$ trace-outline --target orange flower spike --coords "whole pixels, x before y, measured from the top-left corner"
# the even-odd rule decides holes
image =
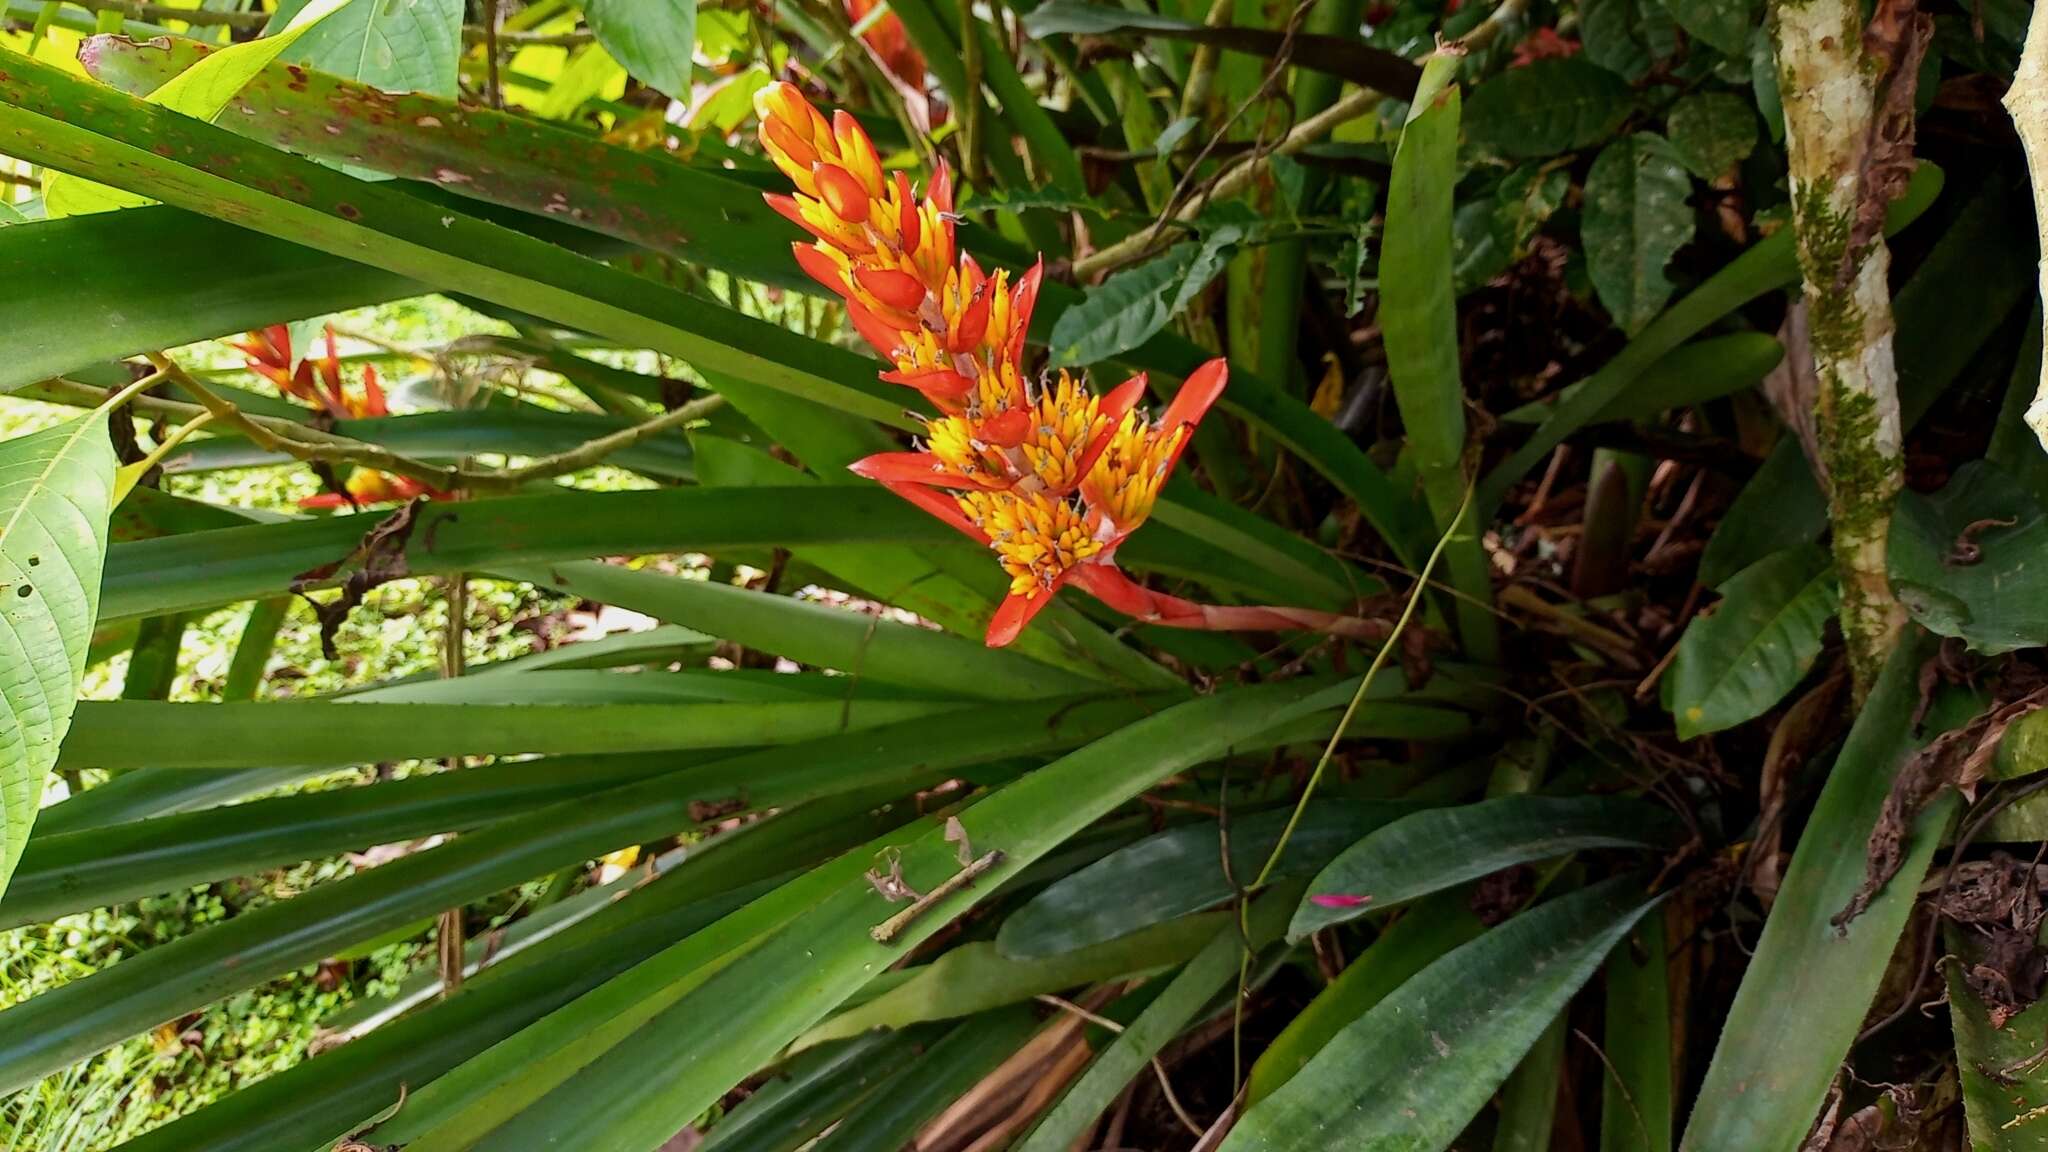
[[[388,415],[385,395],[381,387],[377,372],[373,365],[365,364],[363,375],[363,398],[357,416],[361,418],[379,418]]]
[[[884,198],[886,180],[879,156],[869,136],[852,115],[843,110],[835,110],[832,121],[832,131],[840,164],[863,184],[870,197]]]
[[[925,286],[912,275],[894,269],[862,267],[855,270],[855,279],[860,286],[882,303],[913,316],[928,295]]]
[[[1206,363],[1189,376],[1156,425],[1128,408],[1106,444],[1098,452],[1081,486],[1082,498],[1103,523],[1098,532],[1112,549],[1146,520],[1162,486],[1176,464],[1195,428],[1227,384],[1227,362],[1219,358]],[[1135,404],[1136,390],[1127,382],[1117,398],[1130,389],[1129,402]]]
[[[819,199],[841,220],[848,224],[859,225],[867,223],[872,212],[872,198],[859,179],[842,167],[830,164],[819,164],[812,173],[819,191]]]
[[[915,255],[919,250],[922,237],[922,216],[921,209],[912,192],[911,184],[907,174],[899,170],[894,175],[895,196],[898,207],[898,241],[903,251]]]

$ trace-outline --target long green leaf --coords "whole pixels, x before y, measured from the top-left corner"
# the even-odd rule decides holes
[[[691,805],[667,780],[655,779],[546,809],[483,829],[436,848],[313,889],[148,951],[0,1013],[0,1090],[11,1091],[127,1036],[324,957],[344,945],[370,939],[543,873],[616,849],[669,835],[692,824]]]
[[[1919,668],[1930,645],[1917,633],[1899,644],[1866,701],[1806,824],[1726,1021],[1680,1145],[1687,1152],[1792,1152],[1802,1144],[1867,1013],[1915,900],[1916,889],[1956,804],[1953,795],[1937,800],[1915,821],[1899,870],[1860,916],[1839,928],[1832,922],[1865,882],[1865,846],[1901,764],[1923,740],[1913,732]]]
[[[973,640],[818,604],[721,585],[591,563],[577,563],[538,569],[499,569],[505,575],[710,632],[756,650],[882,682],[989,699],[1043,697],[1080,692],[1100,683],[1002,649],[990,649]]]
[[[803,489],[764,489],[579,492],[426,506],[420,510],[403,552],[407,573],[421,575],[617,555],[880,540],[912,544],[955,540],[952,530],[876,486],[823,492]],[[345,558],[385,513],[373,513],[200,532],[117,545],[109,552],[102,613],[109,620],[202,608],[285,592],[300,573]]]
[[[1427,810],[1402,818],[1358,841],[1318,874],[1288,930],[1291,939],[1518,864],[1591,848],[1667,846],[1676,839],[1680,828],[1667,811],[1642,801],[1600,795],[1557,798],[1517,793],[1458,807]]]
[[[1247,1084],[1246,1107],[1254,1106],[1295,1076],[1337,1034],[1446,953],[1478,937],[1486,928],[1470,908],[1470,892],[1460,889],[1424,899],[1406,911],[1289,1023],[1254,1064]]]
[[[1221,1147],[1224,1152],[1303,1150],[1341,1147],[1368,1152],[1442,1152],[1477,1113],[1624,934],[1653,903],[1644,903],[1640,879],[1624,875],[1526,911],[1434,963],[1332,1039],[1299,1074],[1245,1113]]]
[[[72,721],[97,613],[116,465],[105,414],[97,413],[0,444],[0,667],[7,669],[0,677],[0,890],[4,890],[36,819],[46,775],[57,761]]]
[[[1004,853],[972,888],[908,925],[887,945],[871,938],[868,931],[890,914],[868,883],[851,877],[749,953],[745,964],[724,968],[524,1111],[501,1109],[494,1127],[471,1126],[458,1137],[421,1139],[411,1152],[446,1152],[488,1138],[494,1151],[519,1152],[569,1138],[625,1152],[654,1149],[684,1123],[834,1007],[904,950],[931,936],[976,899],[1153,781],[1214,756],[1301,711],[1320,710],[1334,702],[1334,694],[1279,686],[1226,692],[1177,706],[1063,758],[1000,790],[959,816],[976,851]],[[908,882],[926,891],[960,868],[954,847],[937,828],[899,847],[898,857]],[[679,1027],[698,1039],[685,1051],[671,1043]]]
[[[629,427],[628,421],[585,413],[548,412],[530,407],[495,407],[472,411],[437,412],[337,422],[334,433],[369,442],[405,455],[428,460],[452,460],[479,454],[531,457],[560,452]],[[187,443],[164,462],[165,473],[174,474],[290,463],[290,456],[264,451],[248,441],[232,437],[215,437]],[[694,467],[688,439],[677,433],[641,441],[606,457],[606,463],[659,479],[694,480]]]
[[[768,878],[837,852],[900,823],[902,811],[862,816],[859,802],[814,805],[778,816],[757,829],[692,846],[683,866],[669,870],[573,928],[467,980],[463,992],[223,1098],[126,1146],[133,1152],[324,1152],[342,1135],[389,1108],[401,1093],[420,1087],[557,1008],[619,976],[640,962],[751,904],[753,916],[795,915],[796,907],[778,909],[766,898]]]
[[[1020,958],[1051,956],[1116,938],[1160,922],[1216,905],[1237,893],[1231,880],[1256,873],[1273,849],[1293,812],[1281,809],[1231,819],[1227,830],[1232,864],[1227,875],[1222,860],[1223,829],[1208,820],[1158,833],[1056,882],[1006,919],[996,939],[1005,954]],[[1277,880],[1313,875],[1356,839],[1415,810],[1413,805],[1397,803],[1328,803],[1311,806],[1304,814],[1272,876]]]
[[[1673,1078],[1672,1010],[1667,973],[1669,962],[1662,915],[1654,913],[1640,921],[1636,931],[1618,945],[1607,966],[1605,1052],[1609,1069],[1602,1088],[1600,1152],[1670,1152],[1673,1136]]]
[[[387,185],[366,183],[147,104],[21,57],[0,78],[0,140],[12,155],[109,181],[195,211],[229,215],[242,226],[352,259],[375,262],[401,274],[639,347],[654,348],[710,369],[814,398],[892,424],[909,423],[900,406],[873,380],[870,362],[766,322],[699,300],[451,208],[428,202]]]
[[[31,838],[13,884],[0,901],[0,926],[9,927],[231,876],[253,873],[290,862],[470,827],[684,766],[688,759],[664,753],[644,756],[546,758],[387,782],[371,786],[253,801],[248,804]]]
[[[900,1033],[878,1032],[800,1054],[713,1126],[700,1147],[705,1152],[795,1152],[876,1090],[896,1068],[913,1057],[917,1049],[940,1034],[939,1028],[925,1027]]]
[[[980,1014],[961,1022],[914,1061],[906,1064],[815,1145],[811,1152],[898,1152],[911,1146],[918,1130],[1017,1051],[1040,1025],[1031,1009],[1020,1005]]]
[[[910,978],[874,999],[839,1013],[799,1037],[792,1046],[798,1050],[859,1035],[873,1029],[899,1029],[927,1021],[957,1018],[1072,988],[1178,965],[1202,949],[1234,915],[1218,911],[1156,924],[1107,942],[1046,957],[1023,960],[1009,958],[991,942],[977,941],[952,948],[931,964],[911,971]]]
[[[134,701],[85,702],[59,763],[69,767],[117,770],[155,765],[201,768],[249,768],[281,763],[343,765],[402,759],[494,754],[648,751],[662,749],[737,747],[805,739],[942,712],[957,704],[852,699],[770,703],[562,705],[461,705],[298,702],[195,704]]]

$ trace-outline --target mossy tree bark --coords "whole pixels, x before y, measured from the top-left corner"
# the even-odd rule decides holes
[[[1817,425],[1829,482],[1834,552],[1843,591],[1840,616],[1859,699],[1876,677],[1906,618],[1888,586],[1886,544],[1891,511],[1902,482],[1901,435],[1886,247],[1881,230],[1883,208],[1910,171],[1912,82],[1925,41],[1924,20],[1906,3],[1882,0],[1866,31],[1857,0],[1775,0],[1773,12],[1799,256],[1811,326],[1811,346],[1818,378]]]

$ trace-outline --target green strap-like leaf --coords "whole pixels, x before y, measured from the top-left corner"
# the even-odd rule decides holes
[[[1101,943],[1217,904],[1237,892],[1231,878],[1256,874],[1286,826],[1292,810],[1276,810],[1231,818],[1227,836],[1232,864],[1227,875],[1221,858],[1225,832],[1210,820],[1162,831],[1058,880],[1005,920],[996,941],[1006,954],[1020,958],[1046,957]],[[1271,878],[1286,879],[1311,875],[1361,836],[1415,810],[1411,803],[1320,803],[1306,810]]]
[[[1868,1012],[1906,923],[1941,832],[1957,806],[1953,794],[1932,802],[1906,832],[1906,844],[1899,870],[1859,916],[1839,928],[1832,922],[1866,882],[1865,847],[1904,759],[1935,731],[1914,732],[1919,671],[1931,646],[1922,632],[1900,642],[1865,703],[1812,811],[1725,1022],[1682,1141],[1684,1152],[1792,1152],[1801,1147]]]
[[[104,415],[97,413],[0,444],[0,891],[14,870],[39,809],[45,776],[56,761],[71,724],[97,611],[116,463]]]
[[[1477,1113],[1624,934],[1653,903],[1644,903],[1640,878],[1622,876],[1524,912],[1433,964],[1332,1039],[1295,1077],[1245,1114],[1221,1147],[1223,1152],[1318,1152],[1339,1147],[1360,1152],[1443,1152]]]
[[[1674,663],[1662,686],[1665,704],[1674,715],[1678,734],[1683,740],[1735,726],[1765,713],[1794,689],[1819,655],[1824,625],[1833,615],[1840,592],[1828,554],[1815,545],[1804,545],[1764,558],[1726,583],[1722,599],[1711,615],[1694,618],[1681,638]]]
[[[1664,810],[1642,801],[1616,797],[1548,797],[1524,794],[1503,796],[1458,807],[1433,809],[1407,816],[1365,837],[1331,862],[1315,879],[1288,932],[1296,940],[1318,930],[1521,863],[1595,847],[1653,847],[1669,843],[1677,831],[1676,821]]]

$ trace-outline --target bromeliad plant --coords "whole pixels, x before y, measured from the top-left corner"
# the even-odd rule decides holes
[[[894,367],[880,378],[915,389],[940,412],[926,421],[922,449],[871,455],[850,466],[992,550],[1011,582],[1009,593],[991,619],[985,641],[994,648],[1010,644],[1068,582],[1143,622],[1178,628],[1259,631],[1302,627],[1371,640],[1386,636],[1382,623],[1305,609],[1201,604],[1143,587],[1116,566],[1117,548],[1147,520],[1169,475],[1229,379],[1226,360],[1212,358],[1191,373],[1156,422],[1139,410],[1149,379],[1141,372],[1101,397],[1066,369],[1033,374],[1024,364],[1025,338],[1044,272],[1042,258],[1012,284],[1005,269],[986,274],[972,256],[957,251],[952,181],[942,164],[921,200],[905,172],[886,173],[866,131],[843,109],[828,121],[793,85],[777,82],[756,95],[762,147],[796,186],[795,195],[767,194],[767,202],[815,238],[792,245],[797,261],[811,277],[840,298],[856,331]]]

